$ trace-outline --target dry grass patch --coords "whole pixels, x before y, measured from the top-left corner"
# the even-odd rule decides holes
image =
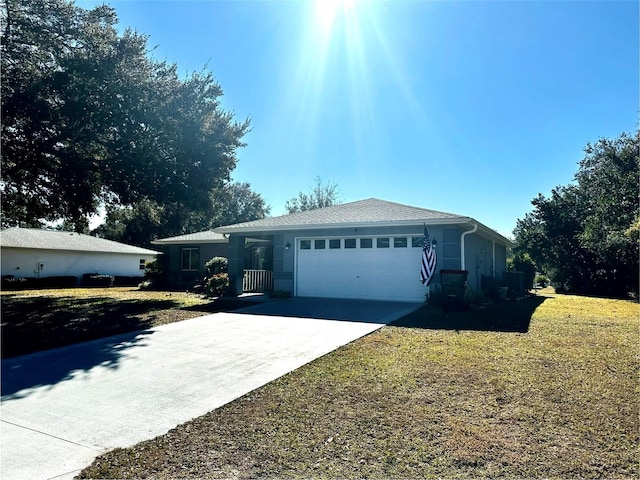
[[[413,328],[390,326],[346,346],[223,407],[132,448],[115,450],[102,456],[80,474],[82,478],[455,478],[467,477],[554,478],[638,478],[638,304],[626,302],[549,294],[543,303],[529,298],[537,306],[526,333],[421,328],[416,318],[410,319]],[[448,314],[427,309],[424,323],[446,321]],[[508,308],[516,318],[523,308],[506,303],[493,313],[504,319]]]

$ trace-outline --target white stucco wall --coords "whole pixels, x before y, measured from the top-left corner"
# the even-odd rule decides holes
[[[144,259],[148,262],[154,259],[154,255],[136,254],[103,253],[51,250],[43,250],[3,247],[0,251],[1,275],[12,275],[17,278],[34,277],[67,276],[75,276],[80,278],[84,273],[96,273],[117,276],[143,276],[145,271],[140,269],[140,260]],[[38,264],[44,265],[38,274]]]

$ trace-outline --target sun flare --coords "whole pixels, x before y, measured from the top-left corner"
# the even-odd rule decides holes
[[[319,26],[326,30],[330,30],[337,16],[337,15],[349,13],[355,6],[355,0],[316,0],[314,4],[314,17]]]

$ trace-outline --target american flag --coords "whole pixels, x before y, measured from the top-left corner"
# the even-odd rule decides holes
[[[421,270],[420,277],[422,284],[427,286],[429,285],[435,271],[436,265],[436,252],[432,245],[426,226],[424,229],[423,248],[421,262]]]

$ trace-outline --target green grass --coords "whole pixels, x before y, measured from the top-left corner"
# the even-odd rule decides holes
[[[472,477],[547,478],[638,478],[638,411],[639,337],[638,304],[623,301],[547,294],[513,304],[503,304],[466,312],[443,312],[429,307],[342,348],[204,416],[178,426],[166,435],[100,456],[80,477],[87,478],[466,478]]]
[[[0,299],[2,310],[2,358],[10,357],[128,332],[147,329],[164,324],[188,319],[214,311],[218,305],[196,295],[182,292],[160,292],[144,291],[129,287],[111,288],[80,288],[2,292]]]

